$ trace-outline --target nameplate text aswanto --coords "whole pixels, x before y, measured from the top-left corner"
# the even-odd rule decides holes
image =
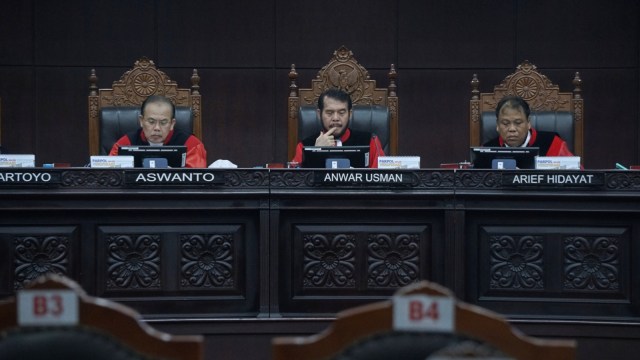
[[[178,186],[199,185],[217,185],[226,183],[222,172],[181,171],[132,171],[125,174],[125,183],[128,185],[140,186],[149,185],[174,185]]]

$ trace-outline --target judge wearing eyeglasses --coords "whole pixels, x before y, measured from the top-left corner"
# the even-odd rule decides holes
[[[206,149],[201,141],[193,135],[175,128],[176,121],[175,116],[175,106],[169,99],[163,96],[155,95],[151,95],[142,104],[139,119],[140,128],[121,137],[113,146],[109,155],[117,155],[119,146],[141,145],[150,146],[177,145],[183,145],[187,147],[186,161],[185,163],[186,167],[195,168],[203,168],[207,167]]]

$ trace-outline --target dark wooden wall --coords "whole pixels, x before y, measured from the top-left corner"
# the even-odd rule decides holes
[[[202,79],[204,138],[211,162],[222,157],[245,167],[286,160],[286,105],[289,66],[295,63],[300,74],[299,85],[306,85],[339,46],[344,44],[384,87],[390,62],[397,65],[400,117],[400,153],[406,155],[421,155],[423,167],[433,167],[443,162],[464,160],[467,156],[470,83],[473,72],[479,75],[482,91],[488,91],[526,58],[564,90],[570,90],[574,71],[581,71],[585,102],[585,164],[587,168],[611,168],[615,163],[640,164],[640,100],[639,2],[635,0],[606,1],[538,1],[516,0],[486,1],[421,1],[357,0],[351,1],[245,0],[220,2],[207,0],[172,1],[162,0],[71,0],[63,1],[11,0],[4,3],[0,15],[0,96],[2,100],[2,147],[13,153],[36,153],[38,163],[67,162],[80,166],[88,162],[87,119],[88,73],[96,67],[100,87],[108,87],[140,57],[147,56],[180,85],[188,86],[192,68],[198,68]]]

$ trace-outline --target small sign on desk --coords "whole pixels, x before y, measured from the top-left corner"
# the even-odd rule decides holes
[[[134,157],[129,155],[120,155],[118,156],[90,156],[90,166],[93,168],[134,168]]]
[[[17,296],[18,316],[18,325],[23,326],[62,325],[69,326],[78,324],[79,320],[79,302],[77,294],[72,290],[23,290],[18,292]]]
[[[420,156],[379,156],[378,159],[378,169],[420,169]]]
[[[548,170],[552,169],[559,170],[580,170],[580,162],[581,158],[578,156],[557,156],[553,157],[545,156],[537,156],[536,159],[536,169],[543,170]]]
[[[35,155],[31,154],[0,154],[0,167],[35,167]]]
[[[441,296],[413,295],[405,295],[392,297],[393,305],[393,330],[418,331],[447,332],[453,332],[455,329],[455,306],[454,301],[451,297]]]

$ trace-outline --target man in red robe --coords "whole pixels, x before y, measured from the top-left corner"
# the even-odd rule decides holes
[[[507,96],[500,100],[496,108],[497,125],[496,128],[499,136],[487,142],[482,146],[491,147],[538,147],[541,156],[574,156],[568,147],[567,143],[555,132],[537,131],[532,127],[529,120],[530,110],[529,106],[525,100],[517,96]]]
[[[150,145],[154,146],[173,145],[185,145],[187,149],[185,165],[190,168],[207,168],[206,150],[202,142],[193,135],[174,128],[176,123],[175,114],[175,106],[168,98],[156,95],[151,95],[142,104],[139,119],[140,129],[122,136],[113,146],[109,155],[118,155],[118,150],[120,146],[138,145]]]
[[[321,94],[318,100],[317,114],[321,121],[323,128],[319,135],[310,136],[298,143],[295,155],[292,161],[302,164],[303,158],[303,148],[306,146],[346,146],[369,145],[369,168],[377,168],[378,156],[384,156],[384,152],[382,146],[378,137],[371,133],[352,130],[348,127],[352,114],[352,101],[349,94],[341,90],[332,88],[327,90]]]

